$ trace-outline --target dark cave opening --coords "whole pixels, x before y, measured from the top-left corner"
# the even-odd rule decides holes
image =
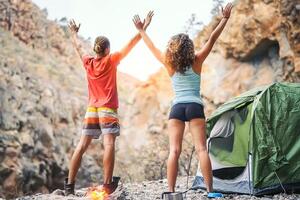
[[[253,48],[243,59],[242,57],[242,61],[247,62],[249,62],[257,60],[261,60],[266,57],[279,57],[279,44],[277,40],[271,40],[267,38],[265,38],[260,41],[255,48]]]

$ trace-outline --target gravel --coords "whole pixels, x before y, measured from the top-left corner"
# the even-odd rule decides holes
[[[162,179],[164,180],[142,182],[140,183],[121,183],[115,193],[105,199],[106,200],[150,200],[161,199],[161,193],[167,190],[167,183],[166,179]],[[36,194],[32,196],[21,197],[16,200],[78,200],[80,199],[85,200],[92,199],[85,196],[87,188],[84,189],[78,190],[76,192],[76,196],[69,196],[65,197],[62,190],[56,190],[50,194]],[[248,195],[225,194],[223,198],[219,198],[219,200],[227,199],[236,200],[300,200],[300,194],[282,194],[270,195],[261,197],[257,197]],[[185,199],[188,200],[202,200],[209,199],[206,197],[207,193],[202,190],[197,190],[195,191],[187,191]],[[186,177],[179,177],[177,183],[177,191],[186,191]],[[193,178],[190,177],[189,186],[191,186]]]

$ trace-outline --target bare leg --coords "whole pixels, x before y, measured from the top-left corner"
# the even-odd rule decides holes
[[[113,172],[114,168],[115,154],[115,142],[116,136],[113,134],[105,134],[104,136],[103,134],[104,142],[104,154],[103,158],[104,176],[104,184],[110,184],[112,181]]]
[[[200,166],[204,179],[207,189],[208,192],[212,192],[212,171],[211,162],[208,153],[206,145],[206,139],[205,120],[203,119],[197,118],[199,119],[192,119],[189,124],[190,125],[190,129],[195,147],[198,158],[200,162]]]
[[[83,155],[91,142],[92,138],[91,136],[82,135],[78,144],[72,156],[69,168],[68,180],[68,184],[73,183],[74,183],[75,179],[76,176],[81,163],[81,160]]]
[[[185,122],[175,119],[170,119],[168,123],[168,130],[169,136],[170,150],[167,165],[167,175],[169,191],[174,193],[175,189],[176,181],[178,170],[178,161],[181,151],[183,136],[185,126]]]

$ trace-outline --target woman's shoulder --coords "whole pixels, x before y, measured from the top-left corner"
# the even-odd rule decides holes
[[[164,67],[165,67],[167,71],[169,76],[172,77],[175,73],[175,71],[173,67],[165,63],[164,62]]]
[[[199,75],[201,74],[202,68],[202,64],[200,64],[196,62],[194,62],[192,66],[193,67],[191,67],[194,72],[195,73]]]

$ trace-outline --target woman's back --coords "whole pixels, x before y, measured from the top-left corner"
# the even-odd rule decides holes
[[[193,68],[191,67],[184,72],[184,74],[177,72],[175,72],[171,78],[172,82],[173,89],[175,94],[175,97],[173,101],[173,105],[177,104],[178,103],[198,103],[203,105],[203,102],[200,95],[200,88],[201,76],[194,72]]]

